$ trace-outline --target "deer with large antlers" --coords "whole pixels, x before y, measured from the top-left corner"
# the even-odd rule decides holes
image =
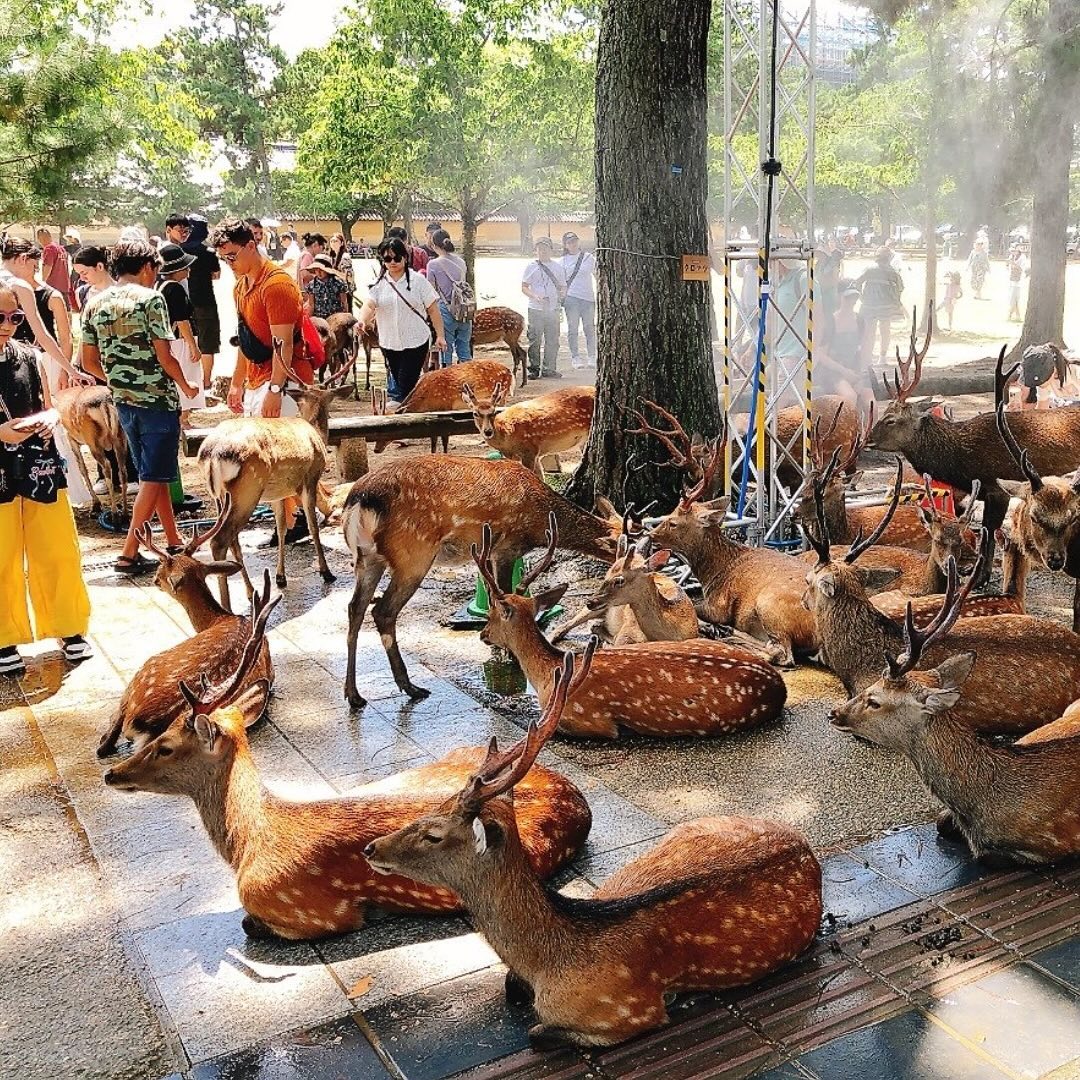
[[[193,536],[180,553],[170,554],[155,542],[148,524],[138,535],[141,543],[160,558],[154,583],[183,606],[196,635],[148,659],[127,686],[108,730],[102,737],[97,750],[99,758],[113,753],[121,736],[137,745],[162,733],[177,718],[185,713],[186,705],[179,688],[179,679],[194,682],[204,674],[214,683],[223,682],[235,668],[250,636],[252,618],[231,613],[215,601],[206,578],[239,572],[239,564],[229,561],[202,562],[195,557],[199,548],[207,544],[227,519],[230,499],[226,496],[219,518],[209,531]],[[250,671],[250,680],[272,687],[274,672],[268,644],[264,641]],[[266,700],[249,699],[244,716],[248,726],[258,720],[264,712]],[[268,594],[269,578],[267,570],[264,592]]]
[[[649,642],[602,650],[593,660],[588,676],[573,688],[560,725],[571,736],[617,738],[620,726],[640,734],[658,736],[727,734],[778,719],[786,699],[786,685],[768,663],[724,643],[697,638],[693,640]],[[558,601],[566,590],[565,584],[530,597],[522,595],[552,563],[558,543],[558,525],[553,515],[549,525],[547,551],[513,591],[504,591],[492,567],[493,538],[489,526],[484,528],[483,546],[472,555],[489,591],[490,611],[481,641],[510,650],[546,706],[553,672],[563,664],[565,655],[545,638],[535,620]]]
[[[227,493],[231,499],[229,512],[211,541],[212,557],[218,561],[229,551],[238,564],[249,597],[253,587],[244,565],[238,536],[259,500],[269,501],[273,507],[278,537],[276,583],[279,588],[286,586],[285,561],[286,512],[283,499],[299,495],[311,533],[320,574],[327,583],[334,580],[323,551],[316,509],[321,497],[320,480],[326,466],[330,399],[351,393],[351,387],[329,383],[318,390],[289,373],[301,389],[288,391],[298,404],[300,416],[285,418],[242,417],[225,420],[204,440],[198,455],[210,492],[221,505]],[[220,584],[222,604],[228,605],[228,584],[223,577]],[[275,338],[274,347],[279,353],[283,343]]]
[[[242,694],[248,685],[270,611],[277,599],[265,603],[257,596],[255,622],[238,667],[224,685],[198,693],[181,683],[190,710],[159,736],[105,774],[105,784],[118,789],[186,795],[195,802],[214,847],[235,871],[247,934],[301,940],[360,929],[369,906],[402,913],[443,913],[458,910],[462,903],[452,890],[423,884],[406,876],[375,874],[363,853],[373,839],[435,810],[464,785],[485,759],[483,748],[457,750],[434,762],[362,787],[345,797],[307,802],[289,801],[264,789],[246,738]],[[538,767],[515,794],[525,862],[539,878],[546,878],[576,853],[588,834],[592,814],[577,788],[557,773]]]
[[[938,820],[939,831],[950,838],[959,832],[976,858],[991,857],[1039,864],[1080,854],[1080,815],[1077,811],[1075,781],[1080,762],[1080,724],[1075,713],[1038,728],[1009,747],[984,739],[968,724],[961,709],[979,654],[958,650],[951,633],[960,612],[959,595],[946,597],[937,617],[924,630],[918,630],[910,613],[905,620],[902,652],[895,660],[886,653],[887,668],[877,680],[833,713],[832,724],[876,745],[905,754],[927,786],[948,809]],[[938,657],[937,666],[918,670],[921,659],[940,643],[947,655]]]
[[[722,989],[754,982],[797,957],[813,940],[822,911],[820,867],[805,839],[791,827],[766,820],[737,817],[700,818],[675,827],[650,851],[619,869],[590,899],[571,899],[542,886],[523,852],[517,799],[499,798],[524,782],[544,742],[554,733],[572,694],[573,659],[568,655],[553,675],[540,721],[532,723],[526,739],[504,754],[492,753],[456,796],[434,812],[370,844],[365,854],[376,871],[409,875],[459,894],[478,927],[508,967],[507,1000],[533,1003],[539,1023],[529,1031],[532,1045],[609,1046],[668,1023],[664,996],[677,991]]]
[[[347,499],[342,521],[344,536],[355,561],[356,584],[349,605],[348,658],[344,697],[356,708],[366,704],[356,685],[357,636],[382,575],[389,570],[390,582],[371,610],[398,688],[415,699],[428,696],[429,691],[411,682],[397,642],[398,614],[420,585],[437,557],[450,561],[467,561],[470,547],[480,542],[484,524],[490,521],[494,536],[493,560],[500,585],[509,589],[515,559],[544,543],[550,513],[556,515],[564,547],[609,562],[615,554],[617,527],[584,511],[550,489],[533,472],[517,462],[435,455],[393,461],[356,481]]]
[[[499,407],[507,395],[498,386],[489,394],[473,386],[471,381],[462,386],[462,396],[472,410],[474,422],[488,446],[510,459],[517,460],[542,475],[542,463],[545,457],[576,450],[587,440],[593,416],[596,391],[592,386],[568,387],[519,402],[499,411]]]
[[[1023,600],[1028,574],[1033,564],[1051,571],[1063,571],[1075,580],[1073,603],[1073,631],[1080,631],[1080,470],[1071,478],[1056,476],[1042,477],[1033,464],[1029,451],[1019,447],[1010,428],[1017,418],[1007,419],[1003,402],[997,407],[997,424],[1000,435],[1027,480],[1027,489],[1011,507],[1005,523],[1006,540],[1003,558],[1003,587],[1005,592],[1015,594]]]
[[[966,420],[953,421],[931,414],[932,401],[918,402],[911,400],[921,378],[922,366],[930,341],[930,329],[921,349],[917,348],[913,326],[907,363],[898,363],[899,371],[890,390],[894,399],[871,429],[867,445],[874,449],[901,452],[920,474],[927,474],[969,493],[976,479],[981,483],[985,553],[982,572],[988,576],[992,566],[995,532],[1000,528],[1008,510],[1009,494],[998,481],[1027,479],[998,432],[995,412],[982,413]],[[1080,466],[1080,407],[1018,413],[1011,422],[1011,430],[1017,445],[1028,448],[1031,464],[1042,474],[1061,476]],[[995,377],[995,398],[1000,401],[1009,375],[1002,375],[1005,348],[999,355]]]
[[[1052,620],[1011,613],[964,618],[953,627],[941,647],[953,651],[972,649],[979,655],[966,697],[956,715],[972,729],[1000,733],[1026,732],[1055,718],[1080,694],[1080,637]],[[825,662],[838,675],[850,695],[858,694],[878,679],[881,654],[897,655],[902,647],[902,628],[872,604],[866,590],[883,571],[857,565],[856,560],[877,539],[876,532],[851,548],[841,559],[833,557],[826,529],[820,524],[818,535],[809,529],[806,536],[818,555],[817,564],[806,574],[806,606],[814,613]],[[946,597],[963,607],[977,579],[977,565],[962,591],[957,591],[955,562],[948,563]],[[931,664],[942,657],[933,651],[926,658]],[[1038,693],[1031,693],[1031,679],[1037,679]],[[893,500],[898,498],[900,464]],[[925,605],[942,603],[924,597]]]

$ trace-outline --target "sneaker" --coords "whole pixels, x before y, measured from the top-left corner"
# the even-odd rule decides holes
[[[298,511],[293,526],[286,531],[285,538],[285,545],[291,545],[296,544],[309,537],[310,533],[305,516],[302,511]],[[272,549],[278,547],[278,535],[276,527],[268,539],[263,540],[256,545],[257,549]]]
[[[90,658],[93,654],[92,646],[80,635],[73,635],[60,639],[64,656],[67,661],[74,663]]]
[[[108,484],[103,477],[95,482],[92,488],[92,493],[100,496],[107,495],[109,490]]]
[[[595,356],[589,357],[587,362],[587,366],[591,367],[595,367],[597,363],[596,357]]]
[[[575,369],[580,369],[586,366],[585,362],[575,357],[571,358],[572,367]]]
[[[553,379],[560,379],[563,377],[561,373],[557,371],[552,371],[548,372],[543,372],[540,378]]]
[[[19,676],[25,673],[26,669],[24,661],[15,646],[0,648],[0,675]]]

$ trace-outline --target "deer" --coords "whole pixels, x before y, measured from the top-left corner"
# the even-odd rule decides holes
[[[910,400],[921,379],[922,367],[931,339],[932,319],[928,321],[927,335],[921,348],[917,347],[914,316],[907,361],[902,363],[897,349],[897,369],[892,386],[884,382],[892,400],[870,431],[867,447],[901,453],[920,474],[926,473],[970,494],[975,479],[981,482],[985,552],[982,573],[987,576],[992,568],[995,536],[1008,511],[1009,495],[1000,480],[1022,481],[1026,477],[997,432],[996,412],[984,413],[957,422],[931,414],[932,401],[916,402]],[[1080,407],[1064,407],[1056,410],[1020,412],[1012,420],[1011,429],[1016,442],[1029,450],[1030,463],[1042,474],[1061,476],[1080,466]],[[1001,401],[1008,375],[1002,376],[1005,347],[999,354],[995,376],[995,401]]]
[[[1051,620],[1016,614],[997,614],[961,619],[944,639],[941,649],[974,651],[979,658],[969,680],[969,691],[955,714],[973,730],[1004,734],[1024,733],[1055,718],[1080,695],[1080,636]],[[817,564],[807,572],[804,602],[815,616],[824,661],[837,674],[850,697],[860,693],[877,680],[883,651],[895,656],[902,648],[902,628],[875,607],[867,597],[867,582],[886,571],[856,565],[856,560],[887,526],[887,516],[875,531],[839,558],[833,558],[827,531],[822,520],[818,536],[808,529],[806,536],[818,555]],[[977,564],[956,600],[962,608],[979,576]],[[950,592],[949,580],[957,574],[956,562],[949,560],[946,595]],[[929,663],[940,661],[941,652],[927,655]],[[1032,679],[1037,680],[1038,693],[1031,693]],[[892,503],[898,499],[899,482],[894,489]]]
[[[471,410],[477,428],[487,445],[501,453],[503,457],[519,461],[543,476],[542,460],[549,455],[576,450],[587,440],[594,410],[596,390],[590,386],[569,387],[540,395],[498,411],[508,394],[501,384],[494,385],[490,392],[477,391],[470,381],[462,385],[461,396]]]
[[[87,447],[106,479],[110,515],[113,521],[121,521],[127,517],[126,476],[127,444],[111,392],[106,385],[71,386],[53,394],[53,403],[70,441],[81,477],[92,496],[92,512],[100,511],[100,498],[93,494],[93,487],[82,450]]]
[[[364,853],[376,872],[410,876],[460,895],[475,924],[507,966],[506,995],[511,1004],[533,1003],[538,1023],[528,1032],[532,1046],[609,1046],[668,1023],[667,995],[688,990],[716,990],[752,983],[794,959],[813,942],[822,913],[821,869],[805,838],[791,827],[772,821],[743,817],[700,818],[676,826],[651,850],[621,868],[588,899],[570,898],[543,886],[530,865],[522,839],[517,787],[526,780],[543,745],[560,725],[560,717],[583,677],[569,653],[553,676],[542,714],[519,743],[502,753],[493,741],[486,758],[457,794],[430,813],[370,843]]]
[[[1074,785],[1080,762],[1080,726],[1075,712],[1038,728],[1011,745],[986,740],[965,721],[961,707],[979,655],[971,650],[959,651],[949,637],[961,610],[955,590],[947,593],[937,618],[920,631],[909,611],[904,623],[903,650],[895,659],[886,653],[886,668],[877,680],[830,715],[833,726],[871,743],[906,755],[927,787],[947,808],[938,820],[938,831],[945,837],[965,840],[974,858],[1039,865],[1080,853],[1080,822]],[[920,661],[939,644],[944,647],[935,667],[919,669]]]
[[[608,563],[614,558],[618,528],[581,509],[552,490],[520,462],[434,455],[392,461],[356,481],[347,499],[342,519],[343,534],[355,563],[355,588],[349,603],[348,658],[344,695],[354,709],[366,704],[356,685],[357,635],[385,570],[391,579],[372,611],[397,687],[415,700],[427,697],[429,691],[411,682],[397,643],[397,617],[426,576],[437,556],[448,562],[468,560],[470,546],[480,541],[484,522],[491,522],[495,537],[493,556],[498,580],[509,589],[515,559],[544,543],[550,512],[555,514],[565,547]]]
[[[211,540],[212,558],[219,561],[228,550],[238,564],[249,598],[253,591],[240,548],[239,535],[259,500],[267,500],[273,506],[278,538],[275,582],[280,589],[287,585],[284,553],[286,528],[284,498],[299,495],[311,532],[320,574],[326,583],[336,579],[328,567],[320,536],[316,505],[321,496],[320,480],[325,468],[330,400],[351,394],[351,387],[329,383],[319,390],[303,382],[290,370],[290,376],[301,388],[287,390],[299,406],[299,416],[285,418],[239,417],[225,420],[205,439],[197,455],[211,493],[221,506],[226,493],[231,497],[229,514]],[[220,578],[221,602],[228,606],[228,586],[225,578]],[[280,357],[281,339],[274,339],[274,347]]]
[[[618,738],[620,726],[639,734],[664,737],[721,735],[755,727],[779,718],[786,699],[786,686],[768,662],[725,643],[697,638],[679,641],[653,641],[603,650],[592,660],[589,673],[575,689],[560,723],[565,734],[576,737]],[[489,616],[480,641],[511,651],[545,706],[552,672],[564,662],[564,653],[549,642],[538,627],[536,619],[563,597],[565,584],[530,597],[523,594],[551,564],[558,545],[558,522],[551,515],[546,552],[512,591],[504,591],[492,567],[492,531],[485,525],[481,548],[473,547],[472,555],[489,593]]]
[[[462,748],[435,761],[357,788],[347,796],[303,802],[277,796],[263,786],[245,731],[244,686],[250,695],[265,689],[249,683],[269,614],[281,594],[272,599],[258,598],[251,634],[234,674],[225,684],[197,692],[184,680],[179,684],[190,708],[161,734],[104,774],[104,783],[113,789],[188,796],[195,803],[214,848],[233,869],[245,914],[242,925],[248,936],[306,940],[362,929],[370,906],[396,913],[450,913],[461,909],[461,899],[451,890],[422,884],[403,875],[385,876],[374,872],[362,852],[373,839],[431,812],[458,791],[484,759],[484,748]],[[592,813],[577,787],[556,772],[540,768],[517,793],[524,858],[540,880],[551,875],[577,852],[589,833]]]
[[[514,389],[513,371],[500,362],[491,360],[473,360],[465,363],[438,368],[422,375],[412,391],[395,411],[395,415],[470,409],[470,400],[465,393],[465,387],[478,389],[481,394],[491,396],[497,387],[501,389],[501,399],[512,396]],[[375,441],[374,453],[383,453],[389,441]],[[448,452],[449,436],[445,435],[441,437],[444,454]],[[439,436],[431,436],[431,452],[435,453]],[[386,411],[385,398],[381,408]]]
[[[249,638],[253,619],[227,611],[214,598],[206,578],[215,575],[230,575],[239,571],[239,564],[229,561],[202,562],[195,557],[198,549],[206,545],[223,525],[229,514],[229,498],[227,494],[217,521],[207,532],[196,533],[180,553],[172,555],[155,543],[148,523],[139,533],[140,543],[160,558],[154,584],[182,605],[195,631],[194,636],[146,660],[127,687],[108,730],[102,736],[97,749],[98,758],[114,754],[121,735],[137,747],[161,734],[172,722],[186,712],[186,701],[179,689],[178,680],[193,682],[204,675],[214,684],[223,683],[234,670]],[[274,670],[268,644],[264,640],[251,668],[249,682],[264,684],[269,692],[274,680]],[[257,722],[265,712],[266,697],[247,697],[244,715],[247,727]],[[265,572],[264,595],[269,595],[269,571]]]
[[[511,371],[518,377],[518,385],[523,388],[527,385],[528,378],[527,367],[527,353],[520,340],[525,330],[525,319],[520,313],[511,308],[502,306],[479,308],[474,315],[472,326],[472,344],[476,346],[503,342],[511,353]]]
[[[1028,574],[1033,564],[1054,572],[1063,571],[1075,580],[1072,630],[1080,632],[1080,470],[1071,479],[1058,476],[1042,477],[1033,464],[1028,450],[1020,448],[1013,436],[1003,403],[999,403],[996,412],[998,432],[1027,481],[1027,489],[1010,509],[1007,519],[1007,536],[1003,557],[1003,590],[1023,598]]]
[[[649,543],[646,537],[631,547],[626,531],[619,538],[614,562],[597,590],[585,600],[583,609],[564,623],[552,637],[554,643],[575,627],[592,619],[599,619],[599,634],[615,645],[633,644],[647,641],[675,641],[690,640],[699,636],[698,617],[693,603],[676,581],[660,572],[671,558],[671,552],[665,549],[646,554]]]
[[[698,614],[708,622],[730,625],[758,640],[767,642],[773,662],[781,666],[793,666],[796,654],[809,655],[817,651],[818,643],[813,617],[801,604],[806,566],[798,559],[777,551],[749,547],[735,540],[724,527],[729,501],[727,497],[704,501],[703,494],[712,488],[723,453],[727,427],[711,444],[701,477],[693,487],[685,491],[677,506],[650,531],[650,538],[658,547],[678,551],[689,563],[694,574],[702,584],[704,596]]]

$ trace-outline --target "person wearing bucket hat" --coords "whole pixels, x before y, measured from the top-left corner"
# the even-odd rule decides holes
[[[307,269],[310,276],[303,288],[305,309],[311,317],[326,319],[336,313],[347,311],[350,293],[344,274],[335,267],[331,255],[324,253],[316,254]]]
[[[158,274],[158,288],[165,300],[168,317],[175,337],[169,344],[170,351],[191,387],[198,390],[192,398],[180,391],[181,425],[187,427],[188,412],[205,407],[206,403],[200,354],[194,331],[194,310],[185,283],[196,260],[196,256],[186,251],[174,242],[160,245],[158,253],[162,261]]]
[[[596,262],[594,254],[581,249],[578,235],[571,230],[562,236],[563,254],[560,261],[566,276],[566,293],[564,303],[567,321],[567,333],[572,365],[575,369],[596,365],[595,311],[596,307],[594,280]],[[579,353],[579,327],[584,333],[587,359],[582,359]]]
[[[566,293],[566,276],[561,264],[552,260],[553,246],[550,238],[542,236],[535,241],[536,259],[526,266],[522,279],[522,292],[528,299],[528,360],[530,377],[562,378],[556,369],[560,335],[560,304]],[[541,368],[541,350],[543,364]]]

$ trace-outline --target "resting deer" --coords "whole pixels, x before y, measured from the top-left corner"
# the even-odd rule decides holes
[[[617,738],[620,726],[640,734],[658,736],[727,734],[778,719],[787,696],[784,682],[768,663],[727,644],[698,638],[690,641],[650,642],[608,649],[596,654],[587,677],[572,689],[568,709],[561,718],[562,731],[571,736]],[[489,592],[489,619],[480,636],[483,642],[507,649],[514,655],[545,705],[550,691],[552,673],[564,663],[564,654],[546,639],[535,621],[564,595],[565,584],[530,597],[520,595],[551,565],[558,542],[558,525],[552,514],[546,553],[511,593],[503,590],[491,566],[492,533],[485,525],[482,548],[472,553]]]
[[[698,611],[706,621],[733,626],[758,640],[768,641],[775,663],[792,666],[795,654],[811,655],[818,649],[814,620],[801,604],[806,566],[798,559],[774,550],[749,547],[735,540],[724,527],[729,498],[702,501],[702,493],[710,489],[723,456],[724,435],[712,444],[700,481],[684,494],[677,507],[651,530],[650,538],[659,547],[675,550],[687,559],[705,594]]]
[[[593,619],[601,619],[601,636],[619,646],[647,641],[679,641],[699,637],[698,617],[692,602],[675,580],[660,572],[670,559],[670,551],[663,549],[646,556],[643,549],[649,545],[647,538],[632,547],[625,532],[619,539],[615,560],[597,591],[586,599],[582,611],[563,624],[552,640],[557,641],[576,626]]]
[[[930,342],[930,330],[921,350],[916,348],[913,325],[908,361],[901,364],[891,389],[894,399],[870,431],[868,447],[902,453],[920,474],[925,473],[969,493],[976,478],[981,482],[985,552],[982,572],[988,575],[992,566],[995,532],[1001,527],[1009,505],[1009,494],[998,481],[1026,479],[1023,472],[998,434],[995,412],[983,413],[964,421],[951,421],[931,414],[932,402],[914,402],[910,399],[920,380],[923,362]],[[1051,410],[1022,412],[1011,420],[1011,429],[1018,445],[1028,448],[1031,464],[1043,474],[1061,476],[1080,466],[1080,406]],[[995,380],[995,398],[1000,400],[1007,376],[1001,374],[1005,351],[1001,350]]]
[[[219,561],[229,550],[239,566],[249,597],[253,587],[244,565],[238,536],[260,499],[272,503],[278,536],[276,582],[278,588],[286,587],[285,556],[286,512],[283,499],[299,495],[310,530],[320,573],[327,583],[336,579],[327,564],[321,540],[316,506],[320,496],[320,480],[326,465],[330,399],[351,394],[351,388],[329,384],[320,389],[306,385],[291,372],[289,376],[302,386],[300,391],[288,391],[298,404],[300,416],[285,418],[242,417],[224,420],[204,441],[198,455],[210,491],[220,506],[227,493],[231,498],[230,511],[211,541],[212,558]],[[228,605],[228,585],[223,577],[220,584],[222,604]],[[274,347],[280,357],[282,342],[275,338]]]
[[[502,399],[511,397],[514,391],[513,371],[500,362],[491,360],[474,360],[468,362],[435,369],[422,375],[413,390],[395,410],[393,415],[462,410],[471,408],[471,401],[464,391],[468,389],[490,396],[500,387]],[[385,441],[375,441],[374,453],[382,453],[389,443]],[[449,436],[444,434],[441,438],[444,453],[448,453]],[[435,453],[439,436],[431,436],[431,452]],[[382,411],[386,411],[385,398]]]
[[[342,521],[344,536],[355,561],[356,583],[349,605],[348,660],[344,697],[356,708],[366,704],[356,685],[356,652],[358,632],[384,572],[389,571],[391,580],[371,612],[398,687],[414,699],[426,697],[429,692],[411,682],[397,643],[397,616],[428,573],[437,556],[449,561],[467,560],[470,546],[479,542],[485,522],[492,522],[495,540],[493,554],[498,580],[508,589],[515,560],[544,541],[550,512],[555,514],[564,544],[569,549],[610,562],[614,556],[617,532],[607,522],[584,511],[548,488],[534,473],[517,462],[433,455],[393,461],[356,481],[347,499]]]
[[[127,444],[113,397],[108,386],[71,386],[53,394],[53,402],[70,441],[81,477],[92,496],[92,511],[100,510],[100,499],[93,492],[93,486],[81,448],[87,446],[106,479],[110,515],[115,522],[127,517],[126,485]]]
[[[361,929],[369,905],[396,912],[444,913],[460,909],[460,899],[449,889],[422,884],[403,876],[376,875],[362,853],[370,840],[436,809],[463,785],[484,758],[483,748],[457,750],[434,763],[404,771],[339,798],[305,802],[288,801],[264,789],[249,748],[239,694],[248,682],[274,600],[264,604],[260,597],[250,639],[231,681],[201,697],[180,683],[191,710],[159,736],[105,774],[105,783],[111,787],[190,796],[195,803],[215,849],[235,870],[239,895],[246,912],[243,929],[252,937],[273,934],[293,941]],[[587,804],[573,784],[554,772],[539,768],[517,793],[525,860],[540,878],[547,877],[574,855],[588,834],[592,818]]]
[[[1003,402],[997,408],[997,421],[999,433],[1028,482],[1028,490],[1010,510],[1003,560],[1003,590],[1023,598],[1026,590],[1026,580],[1032,564],[1054,571],[1063,571],[1075,580],[1073,600],[1073,631],[1080,631],[1080,470],[1072,479],[1056,476],[1042,477],[1032,463],[1030,453],[1020,448],[1011,431],[1012,421],[1008,421]]]
[[[1080,854],[1080,826],[1075,787],[1080,761],[1080,728],[1074,714],[1039,728],[1010,746],[988,741],[971,729],[960,709],[979,655],[971,651],[956,652],[950,631],[961,611],[955,589],[947,594],[937,618],[921,632],[909,613],[904,625],[904,650],[895,660],[886,653],[887,667],[879,679],[832,714],[832,724],[876,745],[902,753],[909,758],[925,784],[948,808],[939,820],[939,829],[947,836],[959,831],[976,858],[991,857],[1038,864]],[[943,641],[947,655],[932,669],[916,670],[923,656]]]
[[[546,456],[575,450],[587,440],[594,410],[596,388],[589,386],[568,387],[517,403],[498,412],[499,407],[508,394],[499,384],[489,393],[474,388],[471,380],[462,386],[462,396],[472,411],[474,421],[485,442],[504,457],[519,461],[543,476],[542,461]]]
[[[957,717],[974,730],[1005,733],[1026,732],[1061,715],[1070,702],[1080,697],[1080,637],[1053,621],[1025,615],[1001,614],[962,619],[945,638],[940,648],[947,651],[974,650],[979,658],[971,677],[968,694],[956,713]],[[878,679],[881,653],[897,654],[902,647],[902,628],[872,605],[866,594],[866,581],[883,571],[854,565],[861,553],[877,539],[877,530],[838,559],[832,557],[827,531],[822,528],[820,538],[808,530],[807,536],[818,555],[818,564],[807,573],[806,603],[815,615],[824,661],[838,675],[849,695],[858,694]],[[957,601],[964,604],[977,577],[977,566]],[[931,664],[941,659],[940,651],[926,657]],[[950,561],[948,576],[956,576],[955,563]],[[1038,693],[1031,693],[1032,679],[1037,680]],[[878,530],[887,527],[887,516]],[[892,502],[898,498],[898,483]]]
[[[502,754],[493,743],[485,760],[456,796],[431,813],[370,844],[365,852],[373,868],[385,874],[406,874],[459,894],[477,926],[507,966],[507,998],[518,1004],[532,1000],[539,1023],[528,1034],[536,1048],[565,1043],[587,1046],[609,1046],[668,1023],[665,996],[680,991],[722,989],[754,982],[797,957],[814,939],[822,912],[820,867],[804,837],[786,824],[741,817],[700,818],[677,826],[647,853],[624,866],[588,899],[571,899],[541,885],[523,851],[518,798],[501,798],[523,782],[545,741],[555,732],[568,697],[573,697],[573,659],[568,655],[555,673],[540,720],[531,724],[526,738]]]
[[[193,683],[205,675],[213,684],[223,683],[236,668],[250,635],[252,618],[233,614],[215,601],[206,579],[214,574],[229,575],[239,571],[238,563],[225,561],[201,562],[195,558],[197,550],[211,540],[229,515],[229,499],[227,495],[218,520],[209,531],[194,536],[181,553],[172,556],[154,542],[149,525],[144,526],[138,539],[160,559],[154,583],[184,607],[196,635],[146,660],[125,690],[110,728],[102,737],[96,754],[101,758],[113,753],[121,736],[137,745],[160,734],[178,717],[186,713],[186,702],[179,688],[179,679]],[[249,683],[261,683],[268,689],[273,686],[274,672],[268,644],[264,641],[249,673]],[[248,696],[243,718],[250,727],[265,711],[266,697]],[[264,596],[269,594],[269,571],[265,573]]]

